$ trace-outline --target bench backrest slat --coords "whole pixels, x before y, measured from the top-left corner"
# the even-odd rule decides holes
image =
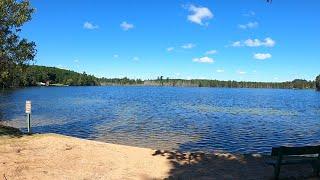
[[[281,150],[281,154],[284,155],[296,155],[313,154],[320,154],[320,145],[318,146],[312,146],[294,147],[288,147],[282,146],[280,147],[272,148],[272,151],[271,156],[278,156],[278,155]]]

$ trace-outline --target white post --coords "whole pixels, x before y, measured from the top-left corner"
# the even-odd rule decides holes
[[[30,135],[31,131],[31,102],[32,101],[28,100],[26,102],[25,110],[26,108],[27,120],[27,126],[28,132]]]

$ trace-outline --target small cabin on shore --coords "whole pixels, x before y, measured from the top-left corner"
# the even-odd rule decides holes
[[[36,84],[39,86],[49,86],[50,84],[50,82],[48,81],[44,82],[37,82]]]

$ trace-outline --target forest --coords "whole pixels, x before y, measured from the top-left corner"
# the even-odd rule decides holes
[[[44,82],[42,83],[48,82],[51,84],[59,84],[73,86],[93,86],[100,85],[99,80],[99,79],[92,75],[89,75],[84,72],[83,73],[79,73],[69,70],[61,69],[53,67],[49,67],[32,65],[33,66],[27,66],[25,72],[22,77],[22,82],[21,82],[23,86],[33,86],[37,85],[38,82]]]
[[[130,79],[126,77],[122,78],[98,78],[92,75],[88,75],[86,72],[80,73],[74,71],[53,67],[49,67],[33,65],[26,65],[21,67],[21,74],[14,76],[10,84],[15,86],[12,87],[36,86],[40,82],[48,82],[51,84],[57,84],[73,86],[88,86],[111,85],[138,85],[161,86],[177,86],[200,87],[210,87],[233,88],[267,88],[290,89],[311,89],[320,88],[320,76],[317,77],[315,81],[309,81],[301,79],[296,79],[292,81],[282,82],[267,82],[225,81],[216,80],[198,79],[184,80],[186,79],[177,79],[163,78],[163,76],[160,76],[156,79],[152,80]]]
[[[147,80],[123,78],[98,78],[93,75],[88,75],[86,72],[80,73],[70,70],[62,69],[54,67],[50,67],[33,65],[20,65],[22,66],[15,65],[14,74],[8,82],[4,81],[4,79],[0,78],[0,83],[3,88],[35,86],[41,82],[46,83],[73,86],[85,86],[128,85],[164,86],[201,87],[239,88],[267,88],[290,89],[316,89],[320,90],[320,74],[315,81],[309,81],[301,79],[296,79],[292,81],[282,82],[264,82],[228,81],[201,79],[193,79],[189,80],[183,79],[176,79],[164,78],[160,76],[156,79]]]
[[[108,78],[102,77],[104,78],[100,78],[99,81],[101,85],[140,85],[145,84],[143,83],[145,82],[140,79],[130,79],[126,77],[122,78]]]
[[[296,79],[292,81],[282,82],[262,82],[232,81],[209,80],[205,79],[193,79],[189,80],[181,79],[173,79],[165,78],[165,80],[162,76],[158,77],[156,80],[148,80],[143,83],[146,85],[171,86],[183,86],[206,87],[210,87],[233,88],[267,88],[290,89],[312,89],[316,88],[320,89],[320,75],[316,78],[318,80],[314,81],[309,81],[301,79]]]

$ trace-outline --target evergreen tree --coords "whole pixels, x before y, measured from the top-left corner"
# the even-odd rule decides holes
[[[316,88],[319,92],[320,91],[320,75],[316,77]]]

